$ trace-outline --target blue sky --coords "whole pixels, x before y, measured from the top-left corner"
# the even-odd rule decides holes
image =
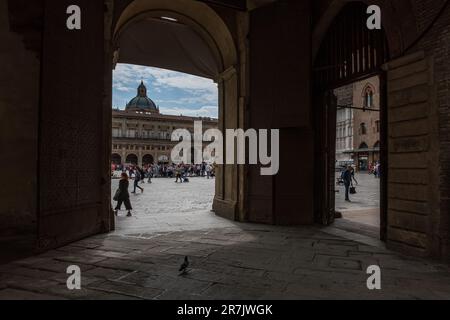
[[[118,64],[113,74],[113,108],[124,109],[127,102],[136,96],[138,86],[142,79],[147,87],[148,95],[160,108],[160,112],[164,114],[175,115],[213,117],[218,118],[218,89],[216,84],[212,80],[177,72],[168,70],[134,65]]]

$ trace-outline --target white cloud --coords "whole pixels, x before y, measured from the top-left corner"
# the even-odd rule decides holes
[[[198,109],[197,109],[175,108],[177,107],[161,108],[160,110],[162,114],[173,115],[175,115],[180,116],[178,115],[197,117],[205,117],[218,118],[218,111],[216,106],[204,106]]]
[[[117,84],[114,88],[115,90],[123,92],[130,92],[135,91],[132,88],[122,85]]]
[[[217,90],[217,85],[212,80],[191,75],[168,70],[166,70],[155,68],[145,67],[134,65],[118,64],[114,72],[114,88],[118,90],[124,87],[124,84],[132,85],[138,83],[142,80],[146,81],[151,79],[153,82],[153,86],[160,87],[167,87],[185,90],[203,91],[211,93],[215,93]]]
[[[118,64],[114,71],[113,88],[116,93],[114,100],[116,104],[121,104],[121,100],[131,99],[134,95],[137,87],[142,80],[146,83],[149,91],[149,96],[160,106],[163,113],[174,114],[178,115],[181,113],[186,115],[217,116],[218,94],[218,87],[212,80],[178,72],[156,68],[134,65]],[[172,105],[177,107],[167,107]]]

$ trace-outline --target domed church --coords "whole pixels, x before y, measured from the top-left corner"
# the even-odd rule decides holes
[[[156,105],[147,95],[147,89],[142,80],[141,83],[137,89],[137,96],[130,101],[127,105],[126,107],[126,111],[139,111],[155,113],[159,114],[159,109]]]
[[[177,129],[187,129],[193,133],[194,121],[202,121],[204,130],[206,130],[218,127],[218,120],[210,118],[165,115],[161,114],[159,109],[153,100],[148,97],[147,92],[147,88],[142,80],[137,90],[137,96],[126,104],[125,110],[113,109],[112,116],[112,161],[113,165],[135,165],[146,166],[152,164],[167,164],[171,163],[171,152],[176,143],[171,141],[172,132]]]

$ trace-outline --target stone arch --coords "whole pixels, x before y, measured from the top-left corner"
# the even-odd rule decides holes
[[[154,164],[155,161],[153,155],[147,154],[143,156],[142,161],[143,166],[150,165]]]
[[[368,145],[366,144],[368,143],[362,142],[359,147],[360,150],[369,149]]]
[[[128,154],[126,157],[125,163],[128,164],[138,165],[138,156],[136,154],[130,153],[132,154]]]
[[[122,164],[122,156],[116,153],[114,153],[113,155],[112,153],[111,161],[113,164],[118,165]]]
[[[115,63],[120,62],[126,48],[117,46],[121,38],[129,27],[148,18],[154,19],[167,15],[192,29],[194,34],[202,39],[204,44],[210,49],[217,66],[215,72],[203,76],[214,80],[218,84],[219,100],[219,122],[218,126],[220,130],[238,128],[242,120],[239,115],[239,97],[243,95],[240,91],[239,80],[240,76],[240,57],[233,36],[225,22],[218,13],[208,5],[199,1],[183,0],[134,0],[120,12],[116,14],[117,20],[112,21],[112,16],[108,22],[113,32],[109,35],[111,40],[108,54],[112,68]],[[243,179],[239,179],[240,170],[237,165],[223,166],[217,167],[216,178],[216,190],[213,209],[220,216],[234,220],[242,217],[238,211],[242,209],[245,202],[239,188],[243,183]],[[183,72],[187,71],[178,69],[167,66],[174,61],[169,62],[165,61],[165,68]],[[111,90],[111,77],[108,78],[106,90]],[[140,64],[150,66],[149,62]],[[157,64],[164,64],[162,60]],[[225,154],[225,148],[221,151]],[[187,65],[182,66],[188,69]]]
[[[214,10],[204,3],[186,0],[154,0],[150,1],[144,0],[135,0],[123,11],[114,27],[113,42],[116,42],[125,28],[135,21],[151,16],[160,16],[165,13],[169,13],[182,22],[194,28],[214,52],[216,56],[220,59],[221,71],[223,72],[228,69],[236,66],[238,60],[236,47],[229,29],[221,18]]]
[[[328,4],[321,14],[320,19],[316,22],[312,38],[312,55],[314,61],[319,51],[322,41],[327,33],[331,24],[347,3],[356,2],[361,2],[370,5],[379,5],[382,11],[382,24],[385,31],[388,44],[388,49],[391,57],[400,56],[409,45],[417,39],[419,32],[417,29],[416,19],[409,0],[397,0],[394,5],[392,2],[380,0],[361,0],[357,1],[349,0],[330,0]],[[400,14],[401,19],[398,18]]]
[[[365,97],[367,93],[369,90],[374,94],[378,93],[376,91],[376,90],[375,86],[370,83],[367,83],[363,88],[363,90],[361,92],[361,97]]]

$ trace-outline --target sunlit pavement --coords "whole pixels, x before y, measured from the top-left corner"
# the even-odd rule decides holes
[[[342,214],[342,219],[336,220],[336,227],[343,228],[349,230],[359,230],[374,237],[379,237],[380,217],[380,179],[376,179],[374,175],[370,175],[366,173],[357,173],[355,177],[358,183],[353,182],[357,192],[355,195],[350,195],[351,202],[345,202],[345,187],[341,185],[336,187],[336,210]],[[337,172],[336,177],[341,176]]]
[[[334,228],[304,227],[281,227],[235,223],[219,218],[210,212],[214,188],[214,181],[194,177],[189,184],[175,184],[173,179],[156,179],[152,185],[144,185],[145,193],[131,196],[134,208],[133,218],[126,218],[123,211],[117,220],[117,231],[108,235],[95,236],[47,253],[0,267],[0,299],[228,299],[450,299],[450,267],[424,260],[408,258],[387,250],[376,240]],[[371,265],[380,265],[382,273],[382,289],[370,291],[367,287],[367,268]],[[67,268],[71,265],[78,265],[82,272],[82,290],[67,290]],[[191,263],[188,274],[180,276],[178,270],[186,255]]]

